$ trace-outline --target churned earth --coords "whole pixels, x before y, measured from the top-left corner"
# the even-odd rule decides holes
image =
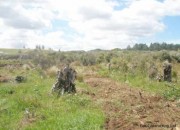
[[[108,130],[144,130],[148,129],[155,130],[179,130],[180,126],[180,110],[179,101],[169,101],[158,95],[146,92],[140,89],[130,87],[126,84],[122,84],[111,79],[102,77],[95,75],[85,75],[84,77],[85,83],[89,85],[95,91],[91,92],[83,92],[92,97],[93,101],[101,105],[104,112],[106,116],[106,120],[104,128]]]

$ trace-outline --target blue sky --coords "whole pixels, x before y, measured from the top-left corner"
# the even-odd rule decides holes
[[[139,42],[146,43],[149,45],[152,42],[165,42],[169,43],[180,44],[180,23],[179,25],[180,21],[180,16],[165,16],[167,17],[163,18],[162,22],[164,23],[165,27],[165,29],[163,31],[155,33],[153,36],[149,37],[144,37],[139,40]]]
[[[72,29],[69,25],[69,22],[65,20],[60,20],[56,19],[52,21],[52,26],[51,31],[56,31],[60,30],[64,32],[64,35],[62,37],[67,40],[70,41],[71,41],[73,36],[78,34],[76,32],[73,28]]]
[[[63,50],[89,50],[98,48],[103,49],[124,48],[128,45],[132,46],[136,43],[141,42],[148,44],[152,42],[165,42],[172,43],[170,42],[179,43],[180,41],[180,1],[178,0],[97,0],[57,0],[35,0],[31,1],[27,0],[9,0],[5,1],[0,1],[0,48],[22,48],[24,45],[28,48],[33,48],[37,45],[43,45],[47,48],[52,48],[56,50],[60,49]]]
[[[163,23],[164,23],[166,27],[164,31],[160,33],[157,33],[156,36],[157,40],[164,41],[162,40],[167,41],[176,41],[180,39],[180,16],[167,16],[163,19]],[[180,42],[179,43],[180,45]]]

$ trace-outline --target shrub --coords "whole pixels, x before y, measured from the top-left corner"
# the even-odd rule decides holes
[[[122,70],[123,72],[127,72],[128,70],[127,62],[126,64],[125,61],[122,65]]]
[[[160,60],[163,61],[168,60],[170,63],[172,60],[172,59],[169,53],[165,52],[163,52],[160,57]]]
[[[179,64],[180,62],[180,53],[178,53],[172,56]]]
[[[103,53],[102,53],[97,57],[96,62],[100,64],[101,63],[105,62],[105,57]]]
[[[149,78],[151,79],[155,79],[157,76],[158,72],[156,67],[154,66],[152,67],[150,67],[148,74]]]
[[[71,66],[81,66],[81,63],[79,61],[75,61],[71,63]]]

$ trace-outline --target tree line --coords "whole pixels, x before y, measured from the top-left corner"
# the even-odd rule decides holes
[[[165,43],[166,42],[161,43],[155,42],[156,43],[152,43],[148,46],[147,44],[141,43],[139,43],[135,44],[132,48],[129,44],[126,49],[129,50],[144,50],[144,51],[148,50],[153,51],[168,50],[176,50],[174,51],[180,50],[180,44],[171,44],[173,43],[169,44]]]

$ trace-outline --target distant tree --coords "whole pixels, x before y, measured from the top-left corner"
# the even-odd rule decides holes
[[[149,48],[151,51],[156,50],[157,50],[157,44],[155,43],[151,43],[149,47]]]
[[[161,43],[157,42],[153,43],[151,43],[149,47],[145,44],[139,43],[140,44],[137,43],[134,45],[132,49],[135,50],[149,50],[153,51],[168,50],[176,50],[176,52],[179,48],[180,50],[180,44],[176,44],[170,43],[172,44],[168,44],[165,42]],[[127,50],[129,47],[128,45]]]
[[[133,47],[134,50],[148,50],[148,46],[145,44],[139,43],[141,44],[135,44]]]
[[[45,46],[43,44],[41,48],[42,48],[43,51],[45,48]]]
[[[131,50],[131,46],[129,44],[127,47],[127,50]]]
[[[161,45],[161,49],[166,50],[168,49],[168,47],[167,43],[163,42]]]
[[[38,45],[36,45],[35,49],[38,49]]]
[[[40,45],[36,45],[36,50],[41,50],[41,46]]]

